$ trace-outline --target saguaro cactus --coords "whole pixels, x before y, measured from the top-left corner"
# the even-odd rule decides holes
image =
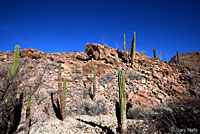
[[[64,79],[63,82],[63,86],[64,98],[64,107],[65,109],[66,101],[66,79]]]
[[[131,46],[130,51],[130,56],[131,54],[130,59],[131,57],[131,63],[135,62],[134,61],[135,56],[135,52],[136,38],[136,32],[134,32],[134,34]]]
[[[30,117],[31,109],[31,95],[29,95],[27,100],[27,104],[26,115],[26,121],[25,134],[28,134],[29,133],[30,125],[29,127],[31,119]]]
[[[125,80],[123,71],[119,71],[118,77],[119,93],[120,110],[120,124],[118,124],[120,129],[121,129],[121,133],[124,134],[126,131],[127,126],[126,125],[126,93]]]
[[[93,90],[92,99],[96,98],[95,97],[96,91],[96,66],[94,66],[93,79]]]
[[[20,57],[20,47],[21,46],[17,45],[16,44],[14,52],[14,56],[13,63],[11,71],[11,75],[15,75],[14,74],[18,68],[19,67]]]
[[[126,52],[126,45],[125,34],[123,34],[123,42],[124,52]]]
[[[154,59],[155,58],[157,58],[157,52],[155,48],[153,48]]]
[[[123,42],[124,52],[125,60],[127,60],[126,47],[126,46],[125,33],[124,35],[123,33]]]
[[[62,120],[63,120],[65,116],[64,109],[64,98],[63,94],[62,83],[61,70],[61,63],[59,63],[59,67],[58,78],[58,84],[59,92],[60,100],[61,110]]]

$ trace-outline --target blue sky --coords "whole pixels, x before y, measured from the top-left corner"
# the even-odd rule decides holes
[[[134,31],[136,31],[136,51],[146,51],[148,56],[153,57],[153,48],[156,48],[158,52],[162,51],[162,60],[168,60],[178,52],[183,53],[195,51],[200,51],[200,0],[0,0],[0,51],[12,51],[16,43],[20,45],[21,49],[28,48],[34,48],[49,53],[58,52],[62,52],[85,51],[85,43],[93,43],[108,44],[108,46],[122,50],[123,48],[123,33],[127,34],[126,35],[127,46],[129,50]]]

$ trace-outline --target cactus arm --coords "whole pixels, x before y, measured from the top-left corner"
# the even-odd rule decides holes
[[[11,76],[12,65],[11,64],[8,68],[7,75],[8,80],[10,80]]]

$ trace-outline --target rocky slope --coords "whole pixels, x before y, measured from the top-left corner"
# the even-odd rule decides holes
[[[179,59],[179,63],[182,65],[184,65],[184,67],[190,69],[188,70],[195,72],[193,73],[198,72],[200,71],[200,51],[196,51],[198,52],[194,52],[181,54],[178,55]],[[176,63],[177,58],[176,57],[178,56],[175,56],[168,62],[172,63]]]
[[[79,116],[82,114],[86,114],[91,115],[95,118],[99,118],[98,113],[103,115],[107,118],[115,118],[116,108],[115,110],[116,101],[118,101],[118,70],[124,70],[126,81],[126,90],[128,98],[127,104],[132,110],[142,106],[143,107],[147,107],[154,108],[163,104],[169,103],[175,100],[179,100],[191,97],[198,98],[200,95],[200,69],[199,52],[192,53],[192,61],[188,58],[188,54],[184,54],[180,55],[184,62],[184,64],[177,65],[173,63],[173,59],[169,63],[145,56],[136,52],[135,60],[133,66],[129,63],[124,62],[124,53],[112,48],[108,46],[103,46],[99,44],[87,44],[86,47],[85,52],[65,53],[56,53],[48,54],[37,50],[29,49],[20,50],[21,62],[25,67],[21,69],[24,74],[22,78],[23,80],[18,88],[26,94],[33,93],[32,98],[31,113],[32,125],[30,133],[51,133],[54,131],[58,131],[58,133],[75,133],[79,132],[86,133],[100,133],[101,129],[106,129],[99,126],[93,126],[89,123],[92,132],[84,132],[89,122],[94,122],[94,118],[89,116]],[[66,112],[66,119],[62,122],[57,119],[53,106],[57,99],[59,99],[57,76],[58,76],[58,63],[62,63],[62,77],[67,79]],[[90,99],[89,92],[92,88],[93,68],[95,64],[97,67],[97,90],[95,100],[95,102]],[[13,57],[13,52],[8,53],[0,53],[0,59],[1,69],[6,68],[12,63]],[[25,120],[26,98],[24,98],[24,105],[22,113],[21,124],[18,129],[18,133],[22,133],[23,127]],[[116,134],[116,119],[110,119],[110,125],[102,125],[110,128]],[[191,62],[196,67],[190,68]],[[70,125],[73,130],[68,132]],[[87,107],[93,107],[90,112]],[[77,119],[77,115],[82,121]],[[59,126],[67,126],[65,128]]]

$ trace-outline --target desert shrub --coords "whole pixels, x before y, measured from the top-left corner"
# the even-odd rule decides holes
[[[196,82],[198,82],[197,78],[194,74],[190,74],[184,73],[185,74],[181,74],[179,77],[179,80],[182,81],[187,81],[192,85],[197,85],[198,83]]]
[[[74,82],[76,80],[81,80],[82,78],[83,77],[79,74],[71,74],[71,76]]]
[[[112,82],[112,81],[116,76],[116,72],[114,71],[109,71],[109,72],[100,77],[99,82],[99,83],[103,85],[108,83],[111,82]]]
[[[80,106],[78,113],[78,114],[85,115],[95,116],[99,115],[104,114],[109,111],[107,109],[107,103],[106,105],[105,101],[97,101],[97,102],[90,100],[89,100],[85,102]]]
[[[20,121],[21,115],[22,106],[23,94],[21,93],[19,98],[14,97],[19,93],[17,90],[18,85],[21,83],[19,75],[19,69],[15,71],[17,72],[9,78],[7,78],[7,70],[3,70],[5,71],[1,73],[1,77],[3,81],[1,81],[0,96],[0,126],[1,134],[8,133],[13,133],[15,132]]]
[[[129,109],[127,112],[127,118],[130,119],[147,120],[150,120],[152,117],[151,116],[153,112],[154,111],[150,108],[146,107],[139,106],[141,107],[138,107],[133,109]]]
[[[129,109],[127,113],[127,118],[131,119],[142,120],[146,122],[144,123],[148,123],[148,129],[152,131],[156,131],[160,133],[195,133],[195,134],[200,132],[200,99],[199,99],[193,98],[195,99],[186,99],[178,101],[174,101],[167,104],[163,104],[157,107],[153,108],[151,108],[139,107],[132,110]],[[136,132],[141,130],[139,129],[137,130],[136,128],[130,128],[129,131]]]
[[[38,105],[40,105],[44,99],[45,99],[43,94],[42,93],[40,94],[36,94],[35,97],[35,101],[36,101]]]
[[[88,99],[92,97],[90,92],[91,90],[91,86],[89,89],[85,88],[83,93],[83,97],[84,99]]]
[[[197,133],[200,132],[200,100],[198,99],[184,99],[184,100],[172,102],[167,104],[167,107],[173,110],[172,111],[163,109],[162,109],[157,116],[157,117],[155,120],[157,129],[162,133],[171,132],[185,131],[186,133],[190,131],[189,129],[191,129]]]
[[[142,76],[139,72],[133,71],[129,71],[127,75],[127,77],[131,80],[141,80]]]

